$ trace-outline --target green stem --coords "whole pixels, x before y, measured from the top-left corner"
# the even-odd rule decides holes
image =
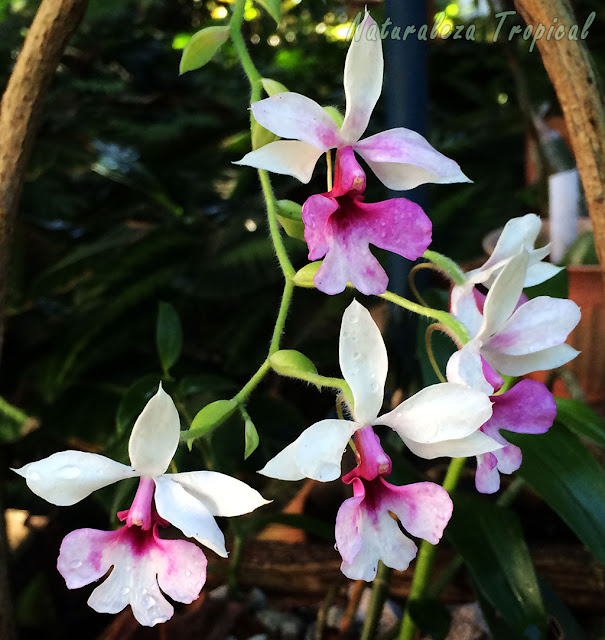
[[[470,341],[470,337],[464,325],[451,316],[448,312],[427,307],[420,305],[389,291],[379,296],[399,306],[419,315],[437,320],[453,333],[463,345]]]
[[[229,565],[228,584],[228,596],[233,599],[237,591],[239,568],[241,561],[243,542],[244,542],[243,537],[236,529],[235,531],[234,542]]]
[[[424,540],[421,544],[418,554],[410,592],[401,625],[399,635],[399,640],[413,640],[416,630],[416,626],[410,614],[410,603],[423,597],[428,586],[428,581],[434,564],[437,548]],[[443,488],[450,493],[455,489],[460,479],[464,466],[466,462],[466,458],[454,458],[451,462],[443,482]]]
[[[435,251],[428,250],[422,255],[425,259],[429,260],[452,279],[457,286],[465,283],[466,277],[464,273],[456,263],[449,258]]]
[[[275,251],[283,273],[286,279],[290,279],[294,277],[295,271],[288,257],[279,229],[277,217],[277,208],[274,194],[272,190],[267,172],[259,168],[258,172],[266,204],[268,221],[269,222],[270,232]]]
[[[376,636],[377,629],[390,586],[391,570],[380,560],[377,569],[377,574],[373,582],[369,606],[368,607],[361,636],[361,640],[373,640]]]
[[[437,598],[441,592],[451,581],[463,565],[464,561],[460,553],[456,555],[431,586],[426,593],[428,598],[433,599]],[[525,482],[521,477],[516,477],[498,499],[495,503],[500,507],[507,507],[511,505],[525,485]]]
[[[269,356],[279,351],[281,338],[284,328],[294,288],[294,284],[291,278],[286,278],[283,294],[277,318],[274,329],[269,351]]]
[[[236,0],[232,16],[230,22],[230,30],[232,43],[251,86],[251,103],[260,100],[262,88],[262,78],[255,66],[248,52],[241,30],[244,15],[246,0]]]
[[[246,384],[232,399],[236,404],[242,404],[254,389],[260,382],[271,367],[267,358],[262,364],[257,371]]]

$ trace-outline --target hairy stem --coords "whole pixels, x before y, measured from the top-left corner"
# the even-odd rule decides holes
[[[361,640],[372,640],[375,638],[383,608],[390,588],[391,570],[380,560],[377,569],[377,574],[373,582],[369,606],[367,610],[361,637]]]

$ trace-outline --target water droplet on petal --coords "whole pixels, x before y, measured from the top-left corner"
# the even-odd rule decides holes
[[[334,545],[334,548],[337,552],[338,550],[338,545],[336,542]]]
[[[201,590],[203,586],[203,582],[200,581],[195,584],[194,588],[196,591],[200,591]]]
[[[70,563],[69,567],[72,569],[77,569],[82,566],[82,562],[80,561],[74,561]]]
[[[150,595],[145,595],[142,602],[144,608],[148,610],[149,609],[156,605],[156,602],[154,598]]]
[[[186,572],[185,570],[185,576],[187,577],[191,576],[191,571],[187,570]]]
[[[81,472],[79,468],[73,465],[67,465],[60,468],[57,473],[60,478],[68,480],[72,480],[77,478],[80,476]]]
[[[361,359],[361,353],[359,352],[355,352],[353,353],[353,357],[356,361],[357,360]]]
[[[130,592],[130,588],[126,587],[124,587],[123,589],[122,587],[121,593],[122,595],[126,595]]]

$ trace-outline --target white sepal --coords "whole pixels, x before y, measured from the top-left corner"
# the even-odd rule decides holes
[[[222,557],[228,556],[225,546],[224,536],[211,513],[205,505],[188,492],[179,484],[170,479],[168,474],[155,478],[156,487],[155,503],[158,514],[163,518],[182,531],[186,537],[193,538]]]
[[[322,482],[326,482],[338,479],[341,474],[341,460],[349,438],[363,425],[343,420],[329,419],[314,424],[305,430],[293,443],[289,445],[270,461],[258,472],[266,476],[284,480],[300,480],[304,478],[310,478]]]
[[[365,426],[371,425],[376,418],[383,402],[384,386],[388,368],[388,360],[386,348],[380,331],[366,308],[354,300],[344,312],[341,327],[339,347],[339,357],[341,370],[345,379],[351,388],[354,398],[354,412],[355,421]]]
[[[80,501],[96,490],[114,483],[122,479],[140,475],[131,468],[101,455],[72,450],[56,453],[44,459],[30,463],[19,469],[12,469],[26,479],[28,487],[36,494],[52,504],[59,506],[70,506]]]
[[[155,477],[164,473],[168,467],[178,446],[180,434],[180,421],[178,412],[172,399],[162,388],[160,383],[158,391],[148,402],[136,421],[129,442],[129,454],[132,466],[140,475],[147,477]]]
[[[187,492],[204,505],[213,516],[233,517],[248,513],[270,502],[264,499],[260,493],[243,482],[225,474],[209,471],[199,471],[195,472],[187,472],[167,475],[166,477],[182,486]]]
[[[451,383],[439,383],[425,388],[403,402],[392,411],[380,417],[375,423],[391,427],[405,440],[412,440],[419,443],[432,443],[463,438],[474,432],[492,416],[492,404],[487,395],[463,385]]]

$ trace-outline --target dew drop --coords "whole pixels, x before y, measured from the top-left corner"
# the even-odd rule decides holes
[[[58,475],[63,479],[72,480],[77,478],[80,476],[81,472],[79,468],[75,466],[71,465],[67,465],[62,467],[58,471]]]
[[[148,610],[152,608],[152,607],[156,605],[156,602],[154,598],[150,595],[145,595],[142,602],[144,608]]]
[[[82,566],[82,562],[80,561],[74,561],[70,563],[69,567],[72,569],[77,569]]]
[[[360,360],[361,358],[361,353],[359,352],[354,352],[353,354],[353,358],[356,360]]]
[[[196,591],[200,591],[201,590],[203,586],[203,582],[200,581],[195,584],[194,588]]]
[[[191,576],[191,571],[187,570],[186,572],[185,570],[185,576],[187,577]]]
[[[124,587],[123,589],[122,587],[121,593],[122,595],[126,595],[130,592],[130,588],[126,587]]]
[[[337,552],[338,550],[338,545],[336,542],[334,545],[334,548]]]

